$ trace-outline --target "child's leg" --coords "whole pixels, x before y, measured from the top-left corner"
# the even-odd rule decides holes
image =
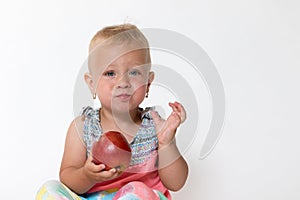
[[[84,196],[86,200],[112,200],[115,194],[116,194],[115,190],[111,191],[104,191],[96,192],[91,194],[87,194]]]
[[[116,194],[113,199],[114,200],[145,200],[149,199],[154,200],[167,200],[167,198],[161,193],[148,187],[148,186],[141,182],[135,181],[133,182],[131,182],[122,187]]]
[[[36,196],[36,200],[82,200],[85,199],[78,196],[78,195],[73,192],[61,183],[60,182],[55,180],[52,180],[47,182],[41,187]]]

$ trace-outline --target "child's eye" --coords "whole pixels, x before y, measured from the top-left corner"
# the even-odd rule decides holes
[[[115,72],[113,71],[106,71],[108,72],[104,72],[104,76],[112,77],[115,76]]]
[[[135,76],[142,74],[137,70],[132,70],[128,73],[130,74],[128,75]]]

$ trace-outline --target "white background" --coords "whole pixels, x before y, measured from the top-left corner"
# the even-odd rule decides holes
[[[46,180],[57,179],[66,131],[73,117],[73,93],[76,77],[86,57],[89,40],[99,29],[107,25],[129,22],[135,23],[141,28],[160,28],[169,29],[183,34],[195,41],[205,50],[215,64],[224,84],[226,96],[226,119],[222,137],[211,155],[202,161],[198,159],[201,141],[196,141],[185,154],[190,167],[190,175],[184,188],[173,195],[174,199],[233,200],[267,200],[300,199],[300,127],[300,96],[299,92],[300,78],[300,22],[300,5],[298,0],[235,0],[223,1],[219,0],[203,1],[139,1],[135,0],[117,1],[89,1],[69,0],[61,1],[14,0],[1,2],[0,9],[1,32],[0,39],[1,66],[0,70],[1,104],[1,163],[0,167],[1,183],[1,199],[33,199],[38,189]],[[209,116],[209,109],[204,109],[201,114]]]

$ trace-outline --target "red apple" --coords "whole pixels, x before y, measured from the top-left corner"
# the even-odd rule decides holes
[[[120,170],[120,171],[124,171],[129,165],[131,160],[131,149],[129,144],[127,140],[120,132],[114,131],[109,131],[105,133],[104,133],[98,141],[93,143],[92,149],[92,153],[93,161],[96,164],[105,164],[106,167],[105,170],[108,170],[112,168],[116,168]]]

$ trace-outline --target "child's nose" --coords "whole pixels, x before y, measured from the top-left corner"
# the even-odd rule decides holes
[[[127,73],[124,73],[124,75],[123,73],[121,77],[120,75],[117,85],[118,88],[129,88],[131,86],[130,81],[130,80]]]

